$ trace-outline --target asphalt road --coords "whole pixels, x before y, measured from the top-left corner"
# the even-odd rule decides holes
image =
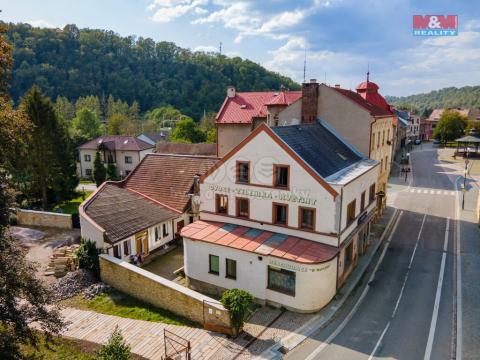
[[[446,173],[437,160],[435,151],[417,151],[411,153],[413,173],[412,181],[395,178],[389,192],[391,205],[402,211],[389,242],[383,247],[384,257],[368,286],[360,287],[334,321],[286,355],[287,359],[403,359],[409,360],[422,359],[453,359],[455,355],[456,324],[455,217],[455,190],[451,176]]]

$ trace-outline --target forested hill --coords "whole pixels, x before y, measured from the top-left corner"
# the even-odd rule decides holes
[[[426,110],[428,111],[437,108],[451,108],[455,107],[480,108],[480,86],[466,86],[461,88],[451,87],[445,88],[427,93],[413,95],[402,97],[387,96],[386,98],[388,102],[396,105],[402,105],[407,107],[411,105],[421,112]]]
[[[81,96],[94,95],[104,98],[110,95],[128,102],[138,101],[143,112],[155,107],[168,104],[180,109],[182,113],[197,119],[206,111],[217,111],[225,98],[227,85],[233,85],[240,91],[278,90],[281,85],[297,90],[300,86],[288,78],[267,70],[254,62],[237,57],[231,58],[217,54],[196,53],[179,47],[169,42],[156,42],[147,38],[121,37],[111,31],[86,29],[79,29],[74,25],[68,25],[61,29],[34,28],[27,24],[9,24],[6,39],[14,45],[14,59],[13,84],[10,90],[12,96],[16,102],[33,84],[39,85],[45,94],[55,100],[57,96],[64,96],[73,101]]]

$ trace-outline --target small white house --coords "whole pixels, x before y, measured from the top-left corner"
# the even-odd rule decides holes
[[[97,151],[99,152],[101,160],[105,165],[112,163],[116,166],[117,172],[117,176],[124,177],[128,175],[140,162],[144,158],[146,154],[154,152],[155,146],[140,139],[133,136],[126,136],[117,135],[113,136],[102,136],[92,140],[78,147],[79,155],[79,166],[77,166],[80,178],[91,178],[93,175],[94,162]]]
[[[121,259],[128,259],[132,255],[140,254],[145,257],[163,247],[179,237],[180,230],[186,225],[198,219],[198,208],[192,200],[193,194],[198,187],[195,183],[204,172],[216,163],[217,159],[211,157],[147,154],[137,167],[124,180],[117,182],[106,181],[87,199],[80,206],[80,220],[82,237],[96,242],[98,248],[102,249],[107,253]]]
[[[200,219],[182,229],[181,234],[184,240],[185,270],[189,286],[197,290],[217,295],[230,288],[240,288],[249,291],[259,302],[282,306],[300,312],[315,312],[329,303],[369,244],[370,223],[376,212],[376,182],[378,178],[379,162],[368,159],[344,141],[324,122],[270,128],[266,124],[260,126],[201,177],[200,192]]]

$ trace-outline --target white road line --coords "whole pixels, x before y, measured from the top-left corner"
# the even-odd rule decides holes
[[[457,320],[456,329],[456,360],[462,360],[463,335],[463,331],[462,294],[462,285],[461,262],[461,255],[460,232],[460,213],[458,185],[458,181],[462,176],[458,176],[455,182],[456,194],[455,200],[456,208],[456,240],[455,238],[456,247],[455,245],[456,251],[456,322]]]
[[[388,330],[388,329],[390,326],[390,322],[388,322],[380,337],[375,346],[373,350],[368,359],[368,360],[372,360],[380,345],[383,339],[383,338]]]
[[[332,342],[335,338],[344,328],[355,314],[363,301],[368,292],[370,285],[367,284],[362,293],[360,297],[352,309],[347,316],[331,335],[315,349],[309,355],[305,360],[312,360]],[[373,280],[378,269],[384,258],[392,238],[396,231],[398,225],[403,214],[403,209],[397,218],[390,234],[387,240],[381,255],[368,281],[369,284]]]
[[[454,195],[457,193],[455,191],[451,191],[450,194],[450,195]]]
[[[426,194],[428,193],[428,190],[423,190],[423,193]]]
[[[419,233],[417,237],[417,240],[408,266],[408,270],[410,270],[413,262],[414,256],[415,256],[419,241],[421,237],[426,218],[427,215],[425,213],[424,215]]]
[[[445,269],[446,255],[447,255],[446,251],[448,246],[449,230],[449,223],[451,219],[447,218],[443,251],[441,264],[438,281],[433,311],[430,327],[428,339],[424,356],[424,360],[430,360],[432,351],[435,334],[436,326],[438,318],[440,300],[442,289]]]
[[[439,190],[437,190],[436,194],[440,195],[441,194],[443,193]]]
[[[434,190],[430,190],[430,194],[435,194],[435,191]]]

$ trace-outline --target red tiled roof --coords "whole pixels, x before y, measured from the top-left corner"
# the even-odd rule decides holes
[[[338,249],[334,247],[313,241],[296,237],[237,225],[208,221],[197,221],[188,225],[181,230],[181,236],[196,241],[201,241],[215,244],[250,252],[256,253],[264,256],[268,255],[300,263],[309,264],[323,263],[332,259],[337,255]]]
[[[374,104],[370,102],[365,99],[359,94],[350,90],[343,89],[339,88],[332,87],[330,88],[334,90],[348,98],[356,103],[360,106],[367,110],[373,116],[393,116],[392,112],[386,109]]]
[[[162,204],[174,209],[180,212],[184,212],[189,202],[189,198],[188,194],[193,186],[193,179],[195,175],[202,175],[219,160],[214,157],[207,157],[188,155],[147,154],[144,158],[122,183],[122,186],[139,193]]]
[[[287,92],[237,92],[235,97],[226,99],[216,118],[216,123],[251,123],[254,118],[263,117],[267,117],[267,105],[289,105],[302,97],[301,91],[289,91]]]
[[[110,150],[131,151],[139,151],[154,148],[154,146],[139,139],[134,136],[112,135],[114,136],[101,136],[79,146],[78,149],[86,149],[97,150],[99,146],[103,144],[105,146]]]

